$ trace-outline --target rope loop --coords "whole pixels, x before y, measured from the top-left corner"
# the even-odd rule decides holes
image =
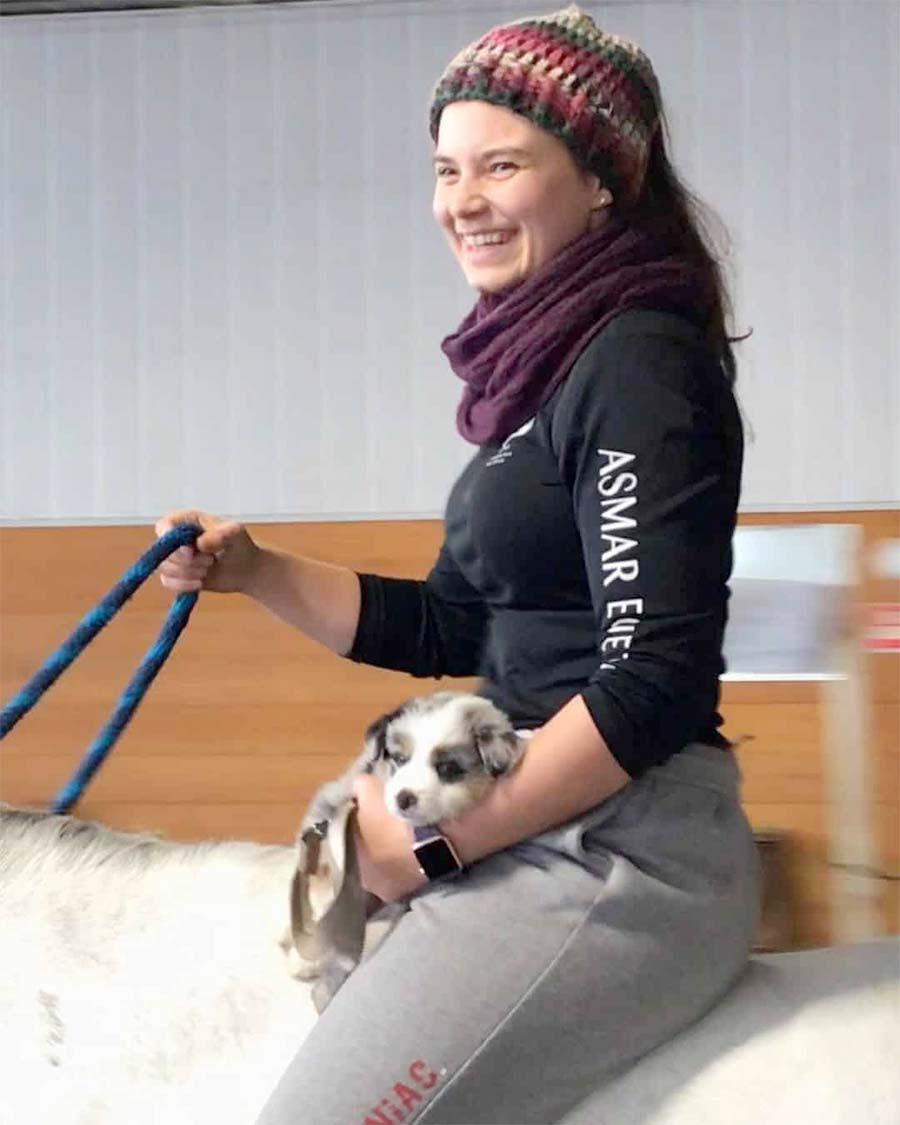
[[[163,561],[179,547],[195,543],[202,530],[196,523],[181,523],[161,537],[135,562],[102,600],[86,614],[70,635],[0,712],[0,739],[4,738],[78,656]],[[178,594],[172,604],[157,638],[147,651],[108,721],[91,744],[73,775],[51,802],[50,808],[53,813],[66,813],[74,806],[131,718],[186,625],[198,597],[196,592]]]

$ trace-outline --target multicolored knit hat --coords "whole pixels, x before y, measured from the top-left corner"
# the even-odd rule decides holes
[[[660,90],[650,60],[636,44],[600,30],[588,15],[573,5],[550,15],[526,19],[495,28],[460,52],[451,62],[436,86],[430,111],[430,132],[436,141],[441,114],[450,102],[465,100],[484,101],[510,109],[562,139],[581,166],[613,180],[608,187],[631,203],[639,194],[649,158],[650,144],[660,119]]]

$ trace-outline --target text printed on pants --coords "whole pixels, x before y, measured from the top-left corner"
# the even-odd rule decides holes
[[[407,1120],[410,1113],[422,1103],[427,1095],[421,1091],[431,1090],[437,1083],[443,1072],[437,1073],[423,1060],[414,1060],[408,1067],[407,1081],[395,1081],[388,1094],[369,1110],[361,1125],[397,1125]]]

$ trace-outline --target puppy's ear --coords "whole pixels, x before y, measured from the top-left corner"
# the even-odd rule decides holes
[[[493,777],[498,777],[510,771],[516,764],[521,756],[523,749],[522,742],[515,733],[507,717],[490,703],[483,701],[471,711],[469,717],[472,724],[472,734],[474,743],[486,770]]]
[[[364,768],[366,772],[371,772],[379,762],[386,760],[387,756],[387,735],[390,724],[402,713],[402,708],[398,708],[381,716],[372,723],[367,729],[364,736],[365,764]]]
[[[487,771],[493,777],[498,777],[510,771],[516,764],[521,756],[523,747],[520,740],[512,730],[504,730],[498,731],[490,725],[484,725],[476,731],[476,744]]]

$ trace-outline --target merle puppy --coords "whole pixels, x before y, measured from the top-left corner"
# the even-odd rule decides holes
[[[373,722],[366,732],[362,753],[341,777],[322,786],[311,801],[298,836],[298,867],[292,890],[292,934],[299,962],[294,968],[298,976],[315,980],[314,1001],[321,1012],[361,957],[366,933],[366,919],[377,905],[361,888],[350,832],[354,778],[367,771],[385,780],[385,803],[391,812],[414,825],[428,825],[454,818],[479,802],[497,778],[515,768],[525,744],[516,734],[507,716],[482,696],[453,692],[441,692],[411,699]]]

